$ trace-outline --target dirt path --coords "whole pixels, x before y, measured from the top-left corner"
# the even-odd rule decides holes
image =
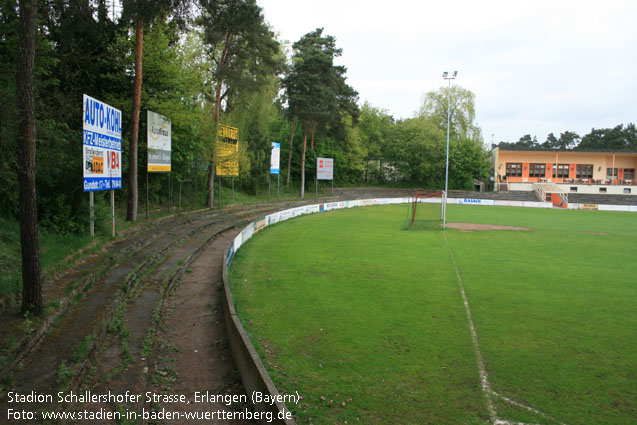
[[[192,272],[186,274],[168,300],[166,312],[160,327],[160,347],[158,351],[157,372],[161,377],[153,387],[153,392],[183,395],[190,400],[194,400],[194,391],[222,396],[229,402],[220,402],[181,404],[174,406],[178,410],[192,412],[210,412],[220,410],[240,412],[245,406],[240,403],[232,403],[232,398],[238,399],[244,392],[234,366],[227,341],[219,292],[222,278],[222,261],[225,250],[237,232],[228,232],[211,244],[192,264]],[[241,420],[218,420],[207,423],[218,424],[247,424],[252,422]],[[184,424],[189,422],[182,419],[169,423]]]

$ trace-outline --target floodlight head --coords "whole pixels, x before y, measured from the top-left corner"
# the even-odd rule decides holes
[[[447,78],[448,74],[449,73],[445,71],[444,73],[443,71],[443,78]]]
[[[458,73],[458,71],[454,71],[453,75],[454,79],[457,75]]]

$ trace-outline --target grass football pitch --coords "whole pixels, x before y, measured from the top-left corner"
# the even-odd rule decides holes
[[[637,214],[632,213],[449,205],[446,221],[529,227],[529,231],[496,230],[465,232],[452,229],[440,230],[440,222],[432,221],[416,230],[405,230],[406,205],[343,209],[296,218],[265,229],[243,246],[237,254],[229,274],[238,313],[281,394],[298,392],[304,399],[291,408],[299,424],[429,424],[537,423],[542,424],[633,424],[637,415]]]

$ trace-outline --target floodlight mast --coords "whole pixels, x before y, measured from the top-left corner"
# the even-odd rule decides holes
[[[446,213],[448,190],[448,185],[449,163],[449,149],[450,127],[450,84],[452,79],[455,79],[458,73],[457,70],[453,72],[452,76],[448,76],[449,74],[446,70],[443,74],[443,79],[448,80],[448,91],[447,95],[448,99],[447,118],[447,129],[446,152],[446,157],[445,180],[445,187],[443,203],[443,212],[442,216],[443,220],[443,229],[446,229]]]

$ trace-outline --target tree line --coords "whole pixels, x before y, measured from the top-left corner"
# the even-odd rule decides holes
[[[536,137],[529,134],[524,135],[516,142],[501,142],[498,144],[493,144],[492,148],[497,146],[502,149],[523,150],[544,150],[548,149],[567,150],[578,150],[583,151],[590,150],[637,151],[637,128],[634,124],[630,123],[626,125],[620,124],[612,128],[592,129],[590,133],[580,137],[576,132],[565,131],[558,137],[553,133],[549,133],[546,140],[540,144]]]
[[[215,193],[216,129],[222,123],[239,128],[239,175],[235,181],[239,190],[254,194],[267,185],[271,141],[280,141],[285,184],[297,188],[303,197],[307,178],[315,172],[316,157],[334,157],[336,184],[389,184],[437,188],[443,187],[447,96],[451,96],[450,188],[471,188],[474,179],[486,179],[488,168],[487,154],[475,118],[474,94],[460,87],[444,88],[424,94],[422,108],[410,119],[396,120],[386,111],[366,103],[360,106],[357,91],[347,83],[347,68],[334,62],[342,53],[335,38],[317,27],[289,46],[279,40],[265,20],[257,0],[123,0],[121,4],[105,0],[0,0],[0,167],[0,205],[3,216],[23,220],[23,309],[39,312],[42,302],[24,290],[41,284],[37,248],[37,224],[61,233],[84,232],[88,221],[88,203],[82,188],[82,97],[83,93],[122,110],[123,189],[116,192],[118,201],[126,204],[127,220],[137,220],[140,185],[139,173],[146,165],[145,124],[141,111],[152,110],[172,120],[172,179],[184,180],[198,178],[207,188],[206,205],[213,206]],[[152,178],[149,192],[157,203],[165,180]]]

